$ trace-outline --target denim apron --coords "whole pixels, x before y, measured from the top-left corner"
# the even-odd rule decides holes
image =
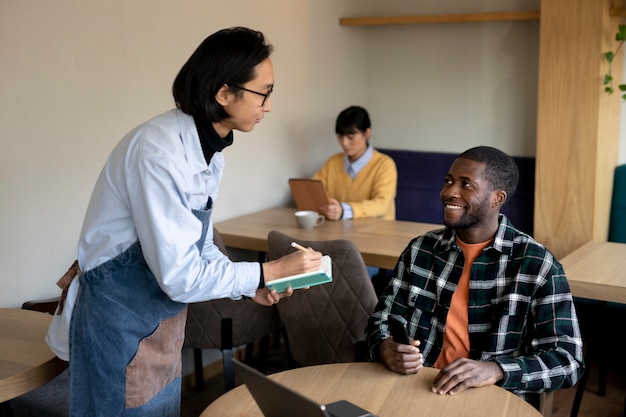
[[[187,304],[172,301],[160,288],[144,259],[139,242],[135,242],[124,252],[93,269],[80,274],[79,292],[72,316],[70,332],[70,357],[69,370],[71,378],[70,416],[75,417],[149,416],[168,417],[178,417],[180,413],[181,376],[182,360],[181,356],[187,312]],[[211,209],[202,211],[193,210],[194,215],[202,222],[202,233],[197,245],[201,254],[210,223]]]

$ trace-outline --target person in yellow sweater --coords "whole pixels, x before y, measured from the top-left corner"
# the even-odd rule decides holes
[[[357,106],[351,106],[342,111],[337,117],[335,130],[339,144],[344,152],[330,156],[325,164],[311,177],[323,182],[331,198],[331,204],[320,207],[320,211],[327,219],[336,220],[370,217],[377,217],[389,220],[395,220],[395,200],[397,181],[397,169],[392,158],[374,149],[369,143],[371,135],[371,125],[368,113],[364,108]]]

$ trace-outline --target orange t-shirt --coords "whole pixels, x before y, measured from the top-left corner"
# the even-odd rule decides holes
[[[443,339],[443,345],[442,350],[433,367],[440,369],[460,357],[469,357],[470,344],[468,326],[468,306],[470,273],[473,262],[480,254],[485,247],[490,244],[491,240],[485,242],[474,244],[468,244],[463,242],[457,237],[456,242],[463,252],[465,259],[464,267],[456,290],[452,297],[449,311],[447,316]]]

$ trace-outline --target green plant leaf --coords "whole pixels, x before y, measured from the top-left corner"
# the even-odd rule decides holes
[[[616,40],[619,41],[625,41],[626,39],[626,25],[624,24],[622,24],[618,26],[618,32],[616,35]]]
[[[626,41],[626,24],[618,24],[618,30],[615,36],[615,40],[619,42],[617,46],[614,51],[605,52],[603,55],[609,65],[608,72],[603,79],[604,91],[609,95],[614,92],[613,83],[613,78],[611,74],[611,66],[613,61],[615,57],[619,52]],[[620,84],[618,87],[621,92],[626,92],[626,84]],[[622,94],[622,100],[626,101],[626,94]]]

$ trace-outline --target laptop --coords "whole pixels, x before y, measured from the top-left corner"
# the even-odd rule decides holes
[[[337,401],[326,405],[320,404],[277,382],[251,367],[233,358],[234,368],[240,376],[265,417],[378,417],[371,413],[346,400]]]

